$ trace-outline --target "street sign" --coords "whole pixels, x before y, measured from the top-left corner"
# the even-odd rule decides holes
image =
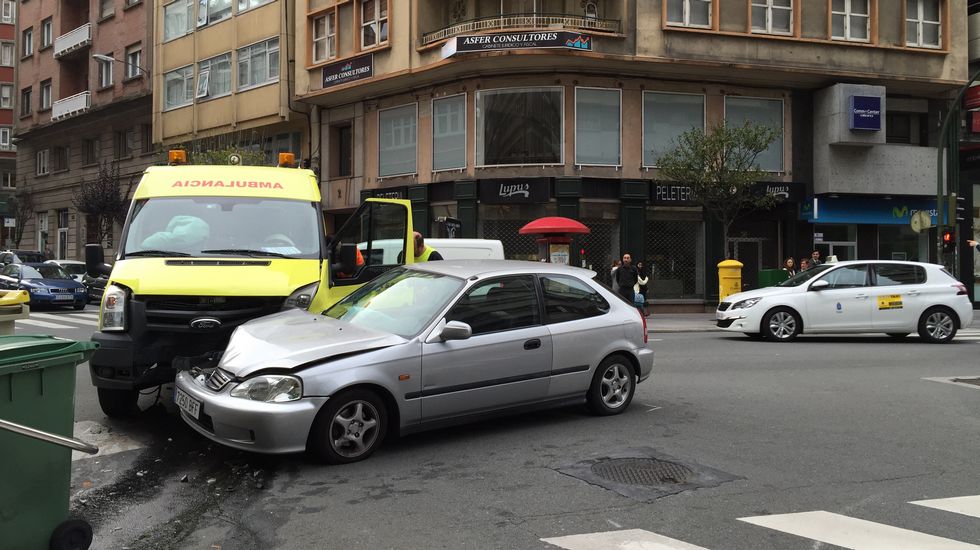
[[[11,228],[16,227],[16,220],[15,218],[5,217],[4,220],[4,227],[7,228]]]

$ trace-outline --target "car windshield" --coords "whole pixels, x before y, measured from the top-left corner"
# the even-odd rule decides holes
[[[65,271],[71,275],[82,275],[86,273],[86,266],[83,264],[67,264],[61,266]]]
[[[310,202],[295,200],[237,197],[169,197],[147,199],[137,203],[125,237],[124,255],[131,256],[283,257],[314,259],[320,256],[321,236],[318,207]]]
[[[785,281],[779,283],[775,286],[788,287],[796,287],[816,277],[827,270],[834,266],[832,264],[822,264],[801,272]]]
[[[455,277],[405,269],[394,269],[362,287],[325,311],[324,315],[351,323],[360,327],[388,332],[408,339],[419,333],[434,317],[462,288],[464,281]]]
[[[71,275],[61,267],[56,265],[45,265],[34,267],[24,265],[22,268],[22,279],[72,279]]]

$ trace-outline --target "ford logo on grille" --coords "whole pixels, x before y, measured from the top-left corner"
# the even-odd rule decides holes
[[[220,320],[212,317],[199,317],[190,321],[190,327],[195,329],[206,330],[219,328],[222,324]]]

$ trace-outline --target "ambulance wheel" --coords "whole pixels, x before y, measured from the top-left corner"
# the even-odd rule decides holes
[[[100,407],[107,416],[112,417],[127,417],[132,416],[139,412],[137,403],[140,393],[136,390],[126,390],[103,388],[98,388],[98,396]]]
[[[85,521],[77,519],[70,519],[63,522],[57,526],[51,536],[49,543],[50,550],[87,550],[89,549],[93,539],[92,527]]]

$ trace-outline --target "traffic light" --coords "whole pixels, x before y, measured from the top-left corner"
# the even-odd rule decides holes
[[[955,235],[955,231],[947,229],[942,232],[943,253],[951,253],[955,251],[956,246]]]
[[[951,224],[965,221],[967,211],[965,197],[958,196],[954,193],[951,198],[955,207],[955,214],[952,218]]]

